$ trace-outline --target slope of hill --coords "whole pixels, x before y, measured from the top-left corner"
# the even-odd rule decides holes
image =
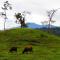
[[[48,25],[41,25],[34,23],[27,23],[28,28],[34,28],[32,29],[39,28],[48,28]],[[55,28],[57,26],[51,25],[51,28]]]
[[[27,23],[28,28],[34,28],[32,29],[38,28],[42,28],[44,26],[34,23]]]
[[[59,37],[49,34],[46,32],[38,30],[23,28],[21,29],[19,28],[17,29],[8,30],[4,31],[0,31],[0,60],[60,60],[60,37]],[[28,54],[22,54],[22,52],[24,48],[25,45],[29,45],[27,44],[32,44],[33,48],[33,52]],[[12,47],[15,46],[19,47],[18,48],[17,54],[16,52],[12,53],[9,52],[9,49]]]
[[[59,36],[60,36],[60,27],[53,27],[55,28],[50,28],[50,32],[49,33]],[[40,28],[40,30],[47,31],[48,31],[48,28]]]

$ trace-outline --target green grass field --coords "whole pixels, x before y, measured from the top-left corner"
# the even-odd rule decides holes
[[[13,29],[4,31],[0,31],[0,60],[60,60],[60,37],[56,36],[53,35],[43,31],[30,29],[24,28],[20,29],[20,28],[16,29]],[[33,53],[26,54],[22,54],[22,52],[24,48],[25,45],[29,45],[27,44],[32,44],[33,48]],[[13,46],[17,46],[18,47],[18,51],[14,53],[10,53],[9,50],[12,46],[13,48]]]

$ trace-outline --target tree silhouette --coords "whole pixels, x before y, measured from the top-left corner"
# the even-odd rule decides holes
[[[23,11],[25,12],[19,13],[16,14],[15,12],[15,16],[17,20],[16,19],[16,23],[17,23],[21,24],[21,28],[26,27],[27,27],[26,22],[25,24],[25,19],[26,13],[30,14],[31,13],[27,12]]]
[[[0,13],[2,14],[0,15],[4,16],[4,21],[5,19],[4,24],[4,29],[5,31],[5,27],[6,19],[8,19],[7,16],[6,12],[9,8],[11,10],[12,9],[11,4],[7,1],[5,2],[4,3],[2,9],[3,10],[5,11]]]
[[[17,20],[16,19],[16,23],[20,23],[21,24],[21,28],[24,27],[26,27],[25,20],[25,19],[22,15],[22,13],[18,13],[16,14],[15,12],[15,16]]]

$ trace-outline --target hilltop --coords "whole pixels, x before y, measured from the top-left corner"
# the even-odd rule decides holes
[[[47,32],[35,29],[23,28],[16,28],[18,29],[13,29],[4,31],[0,31],[0,60],[60,60],[60,37],[47,33]],[[22,54],[23,49],[25,45],[29,45],[27,44],[32,44],[33,48],[33,53],[29,54]],[[10,53],[9,50],[12,46],[17,46],[18,48],[18,49],[17,53]]]

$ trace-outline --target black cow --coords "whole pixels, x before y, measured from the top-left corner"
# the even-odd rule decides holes
[[[17,52],[17,47],[10,47],[12,48],[8,51],[13,52]]]
[[[32,46],[27,46],[29,47],[25,47],[22,53],[24,53],[22,54],[26,53],[32,52]]]

